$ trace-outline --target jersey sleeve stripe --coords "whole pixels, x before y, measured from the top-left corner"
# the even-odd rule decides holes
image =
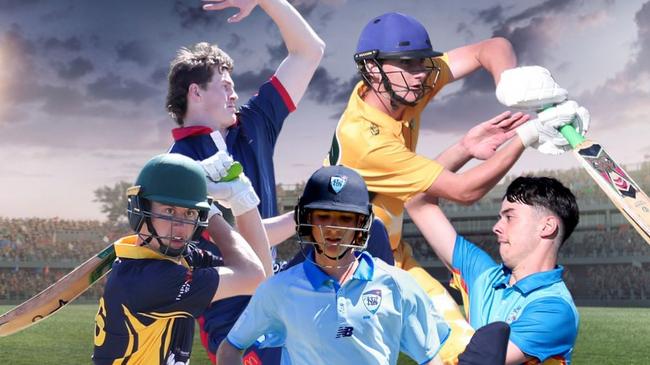
[[[271,77],[270,81],[278,93],[279,93],[287,108],[290,113],[296,110],[296,107],[293,102],[290,96],[278,78],[275,75]]]

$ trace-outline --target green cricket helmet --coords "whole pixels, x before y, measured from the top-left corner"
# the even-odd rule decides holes
[[[199,163],[183,155],[170,153],[158,155],[147,162],[140,172],[134,185],[127,190],[128,206],[127,210],[129,223],[132,229],[139,234],[142,226],[146,224],[150,234],[145,240],[147,244],[155,237],[160,245],[159,251],[166,255],[175,257],[181,255],[186,248],[174,249],[162,243],[151,222],[152,217],[173,222],[179,219],[169,216],[154,215],[151,211],[151,202],[157,202],[161,204],[199,210],[199,217],[195,222],[182,221],[182,223],[191,223],[195,226],[193,235],[186,244],[198,240],[203,230],[207,225],[207,217],[213,200],[208,196],[205,173]]]

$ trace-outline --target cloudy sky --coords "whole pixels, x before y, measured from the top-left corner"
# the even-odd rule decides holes
[[[165,151],[170,146],[173,123],[164,110],[167,65],[179,47],[202,41],[218,42],[235,60],[234,77],[242,103],[272,74],[286,52],[276,27],[259,8],[239,24],[227,24],[225,20],[235,11],[202,13],[199,0],[98,1],[94,0],[0,0],[0,216],[19,217],[31,216],[77,218],[102,218],[98,204],[93,202],[93,189],[122,180],[133,181],[140,167],[151,156]],[[371,17],[389,11],[400,11],[414,16],[427,26],[435,49],[447,50],[494,36],[504,36],[513,42],[521,65],[540,64],[550,69],[559,83],[592,112],[591,138],[600,141],[619,162],[632,165],[650,156],[650,40],[650,2],[631,0],[464,1],[297,0],[293,2],[327,44],[326,55],[304,99],[286,122],[276,150],[277,181],[284,183],[302,182],[320,164],[356,76],[352,56],[360,29]],[[503,110],[494,98],[494,85],[486,73],[478,73],[448,87],[426,110],[418,152],[433,157],[473,125],[489,118]],[[570,154],[552,158],[528,150],[512,173],[579,166]]]

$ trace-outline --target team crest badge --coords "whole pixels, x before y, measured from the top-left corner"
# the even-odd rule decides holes
[[[522,309],[522,307],[520,306],[518,306],[510,313],[506,319],[506,323],[510,324],[518,319],[520,313]]]
[[[347,180],[347,176],[332,176],[330,179],[330,185],[334,191],[334,192],[338,194],[343,188],[346,184]]]
[[[380,306],[382,301],[382,297],[381,290],[377,289],[371,290],[366,292],[362,294],[362,300],[363,304],[368,311],[372,314],[376,313]]]

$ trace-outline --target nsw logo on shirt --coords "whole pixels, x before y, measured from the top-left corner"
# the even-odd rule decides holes
[[[509,324],[517,320],[521,312],[522,308],[521,306],[517,306],[508,316],[505,322]]]
[[[375,314],[381,305],[382,299],[382,295],[381,290],[377,289],[369,290],[362,294],[362,302],[364,306],[371,314]]]

